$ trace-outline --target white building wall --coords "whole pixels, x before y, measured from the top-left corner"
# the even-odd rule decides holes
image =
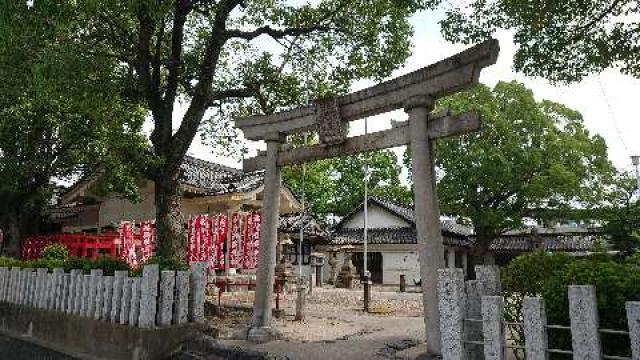
[[[116,197],[111,197],[103,201],[100,206],[99,219],[100,226],[106,226],[112,224],[119,224],[122,220],[127,221],[144,221],[155,218],[154,191],[153,182],[148,181],[144,188],[141,189],[141,202],[135,203],[128,200]]]
[[[383,271],[383,283],[395,285],[399,284],[400,274],[405,274],[407,283],[409,285],[413,285],[413,279],[420,279],[418,252],[408,252],[382,252],[383,264],[382,263]]]
[[[371,204],[368,208],[368,218],[369,228],[403,227],[408,227],[411,225],[406,221],[375,204]],[[342,225],[345,228],[364,228],[364,211],[360,211]]]

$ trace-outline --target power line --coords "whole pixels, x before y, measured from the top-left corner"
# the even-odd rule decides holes
[[[625,141],[621,131],[618,125],[617,119],[614,112],[599,76],[595,78],[608,110],[609,116],[612,119],[613,127],[628,157],[630,155],[630,151]]]

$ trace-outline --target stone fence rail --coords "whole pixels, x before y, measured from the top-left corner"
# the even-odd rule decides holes
[[[206,278],[206,262],[192,263],[191,271],[160,271],[158,264],[144,265],[141,277],[128,277],[128,271],[115,271],[114,276],[104,276],[102,270],[98,269],[91,270],[90,274],[83,274],[81,270],[75,269],[66,274],[62,268],[56,268],[51,271],[45,268],[34,269],[11,267],[0,267],[0,301],[12,304],[134,327],[143,328],[166,327],[204,321],[204,309]]]
[[[507,323],[504,319],[504,301],[500,293],[499,270],[493,266],[476,266],[477,280],[465,281],[462,269],[440,269],[438,275],[438,286],[442,350],[443,360],[477,359],[496,360],[505,360],[507,348],[524,350],[527,360],[547,360],[550,353],[560,353],[571,356],[577,360],[605,359],[626,360],[640,360],[640,302],[634,301],[626,303],[628,330],[600,329],[597,307],[597,301],[595,287],[586,285],[568,287],[570,326],[551,325],[547,324],[544,301],[542,297],[525,297],[523,301],[523,320],[518,323]],[[601,335],[607,333],[630,337],[631,358],[606,354],[601,345]],[[547,342],[548,336],[547,329],[565,329],[571,331],[572,350],[550,349]],[[523,326],[525,346],[508,344],[505,333],[505,327],[511,325]]]

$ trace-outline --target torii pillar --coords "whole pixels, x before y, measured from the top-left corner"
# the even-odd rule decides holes
[[[424,309],[424,318],[426,329],[427,346],[430,353],[439,354],[441,349],[438,303],[437,285],[432,279],[437,279],[437,269],[444,267],[444,260],[442,255],[444,252],[440,224],[434,169],[432,141],[427,134],[429,115],[434,105],[433,98],[426,96],[417,96],[407,100],[404,105],[404,109],[409,117],[410,148],[412,155],[412,168],[414,188],[414,206],[421,279]]]
[[[259,269],[257,273],[254,310],[253,317],[253,326],[248,333],[248,339],[257,342],[263,342],[271,339],[272,299],[276,261],[277,237],[279,217],[281,174],[280,167],[277,162],[280,146],[286,138],[281,134],[273,132],[264,138],[267,145],[264,181],[262,218],[259,251]]]

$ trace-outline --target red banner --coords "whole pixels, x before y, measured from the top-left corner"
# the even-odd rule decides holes
[[[242,248],[242,240],[243,236],[242,229],[242,217],[239,213],[235,213],[232,217],[231,237],[229,257],[230,267],[238,269],[242,267],[242,256],[241,252]]]
[[[218,221],[218,233],[217,260],[217,264],[216,269],[225,269],[225,258],[224,249],[227,237],[228,227],[228,219],[226,215],[217,215]]]
[[[129,222],[124,222],[120,224],[119,231],[121,248],[120,249],[120,257],[128,263],[131,267],[137,267],[139,263],[138,262],[135,243],[134,238],[134,231],[133,233],[134,224]]]
[[[243,243],[243,250],[242,267],[245,269],[255,269],[257,266],[257,262],[259,250],[260,227],[261,223],[261,217],[259,212],[252,212],[247,215],[245,234],[245,237]]]
[[[144,263],[149,260],[152,256],[155,245],[155,225],[152,221],[148,221],[140,224],[141,246],[141,257],[140,262]]]

